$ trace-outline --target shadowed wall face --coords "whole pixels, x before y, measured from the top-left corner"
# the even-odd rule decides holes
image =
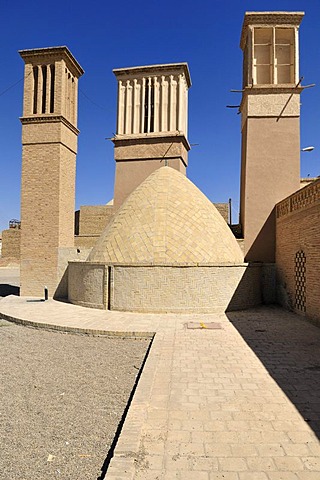
[[[246,152],[245,167],[243,173],[245,188],[241,197],[242,207],[241,211],[245,242],[245,257],[247,261],[274,262],[275,240],[275,226],[274,207],[277,202],[299,189],[300,167],[300,123],[298,117],[282,118],[278,121],[273,117],[268,118],[248,118],[243,140],[246,144]]]

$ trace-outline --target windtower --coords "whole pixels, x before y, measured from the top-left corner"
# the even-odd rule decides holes
[[[240,109],[242,118],[241,126],[242,130],[241,188],[240,209],[240,220],[244,237],[245,255],[247,261],[273,262],[275,247],[275,221],[274,210],[275,204],[298,189],[300,178],[300,94],[302,90],[299,72],[299,58],[298,31],[304,12],[247,12],[244,19],[240,45],[243,52],[243,91]]]
[[[66,46],[58,47],[23,50],[19,52],[25,63],[23,115],[21,119],[22,127],[22,146],[21,231],[21,295],[39,296],[43,294],[44,286],[48,287],[50,296],[53,296],[60,279],[58,274],[59,252],[61,247],[74,247],[75,174],[78,128],[77,130],[77,105],[78,79],[84,72]]]
[[[188,90],[191,85],[190,76],[187,63],[178,63],[117,69],[113,70],[118,82],[117,130],[114,138],[116,167],[115,180],[114,202],[115,210],[119,207],[131,192],[139,185],[154,171],[162,166],[168,165],[185,174],[188,163],[188,152],[190,148],[187,138]]]

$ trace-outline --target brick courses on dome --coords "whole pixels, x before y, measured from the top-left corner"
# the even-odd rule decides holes
[[[172,168],[164,166],[154,172],[129,196],[105,230],[90,254],[88,258],[89,262],[118,263],[142,263],[163,264],[168,263],[185,264],[214,263],[243,263],[243,254],[228,226],[216,208],[198,188],[182,174]]]
[[[242,251],[227,224],[215,207],[199,189],[181,173],[165,165],[155,171],[135,189],[119,209],[101,236],[85,262],[69,262],[68,275],[68,298],[70,302],[89,307],[122,311],[145,312],[177,312],[188,313],[223,312],[227,309],[239,309],[261,304],[262,267],[258,263],[252,266],[244,263]]]

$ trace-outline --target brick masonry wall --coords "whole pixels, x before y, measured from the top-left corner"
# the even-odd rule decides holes
[[[112,205],[92,205],[88,206],[81,206],[79,212],[79,237],[87,237],[96,235],[100,235],[104,229],[110,221],[113,215],[114,210]],[[214,203],[214,205],[222,216],[226,222],[228,222],[229,212],[229,207],[228,203]],[[83,242],[80,238],[78,242]]]
[[[56,144],[23,145],[21,204],[21,220],[22,224],[21,235],[21,295],[37,296],[42,295],[44,286],[48,287],[51,292],[55,289],[57,282],[57,249],[59,245],[59,205],[59,167],[60,145]]]
[[[1,254],[2,258],[13,258],[19,260],[20,258],[20,245],[21,229],[11,228],[2,232],[2,247]]]
[[[95,206],[80,206],[79,223],[79,235],[86,235],[101,234],[104,229],[109,222],[113,214],[113,205],[99,205]]]
[[[77,145],[77,78],[83,74],[82,68],[64,47],[54,47],[49,49],[31,50],[19,52],[25,62],[24,103],[22,122],[22,177],[21,200],[21,245],[20,294],[26,296],[42,296],[44,286],[48,287],[50,296],[53,296],[59,286],[64,275],[62,265],[66,262],[61,252],[66,248],[78,254],[74,248],[75,168]],[[54,97],[53,105],[49,104],[50,90],[52,83],[48,83],[46,102],[43,98],[42,66],[55,64]],[[32,70],[35,65],[39,71],[39,81],[35,91]],[[37,90],[37,105],[34,109],[34,94]]]
[[[68,295],[69,301],[80,305],[98,308],[105,308],[109,305],[111,310],[142,312],[173,312],[190,313],[223,312],[227,310],[236,310],[252,307],[262,303],[262,266],[232,265],[181,266],[173,265],[160,266],[148,265],[111,265],[109,285],[107,278],[107,265],[87,262],[69,262]],[[102,272],[105,267],[104,278]],[[104,293],[101,289],[104,284]]]
[[[90,251],[91,250],[86,248],[66,247],[62,247],[58,249],[58,284],[55,292],[49,292],[49,294],[54,295],[54,298],[64,299],[68,298],[68,265],[69,261],[85,261]]]
[[[107,309],[107,300],[106,295],[108,291],[108,283],[107,266],[99,264],[95,264],[83,262],[70,262],[68,268],[68,298],[70,302],[79,305],[94,308]]]
[[[101,235],[76,235],[74,238],[74,243],[75,247],[82,248],[92,248],[96,243],[100,236]]]
[[[213,203],[214,205],[227,223],[229,222],[229,204],[227,203]]]
[[[95,245],[100,235],[113,216],[113,207],[109,205],[98,205],[96,206],[80,206],[79,225],[79,235],[74,235],[74,247],[90,249]],[[4,240],[4,253],[2,256],[15,258],[20,261],[20,235],[21,231],[17,229],[9,229]],[[228,220],[228,203],[220,203],[218,204],[214,204],[227,223]],[[71,179],[64,174],[63,179],[66,190],[71,187]],[[70,210],[72,201],[64,207]],[[19,232],[17,235],[11,232]]]
[[[320,297],[319,293],[320,273],[320,181],[316,181],[281,202],[277,206],[276,239],[277,290],[278,302],[284,307],[305,315],[316,322],[320,323]],[[303,252],[305,259],[305,265],[301,268],[300,261],[296,264],[296,252]],[[301,303],[301,295],[303,289],[305,293],[305,301]]]
[[[42,296],[44,286],[48,287],[50,292],[54,293],[59,282],[58,271],[58,247],[72,247],[74,243],[74,190],[75,168],[75,154],[59,143],[52,144],[26,145],[23,149],[21,208],[22,231],[21,240],[21,295]]]
[[[227,309],[236,310],[261,304],[260,275],[260,267],[247,268],[244,264],[237,266],[196,266],[190,267],[164,266],[115,266],[113,270],[113,297],[111,301],[111,309],[116,310],[147,312],[223,312]]]
[[[4,253],[1,254],[1,248],[0,251],[0,256],[7,258],[14,258],[20,260],[21,229],[9,229],[4,231],[9,233],[5,234],[4,245]],[[100,235],[96,234],[94,235],[84,235],[74,236],[74,244],[75,248],[86,249],[89,256],[91,249],[96,243]]]

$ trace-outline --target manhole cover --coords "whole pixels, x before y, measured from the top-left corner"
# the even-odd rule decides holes
[[[223,329],[220,323],[212,322],[208,323],[202,322],[190,322],[188,323],[187,324],[187,328],[190,329]]]

